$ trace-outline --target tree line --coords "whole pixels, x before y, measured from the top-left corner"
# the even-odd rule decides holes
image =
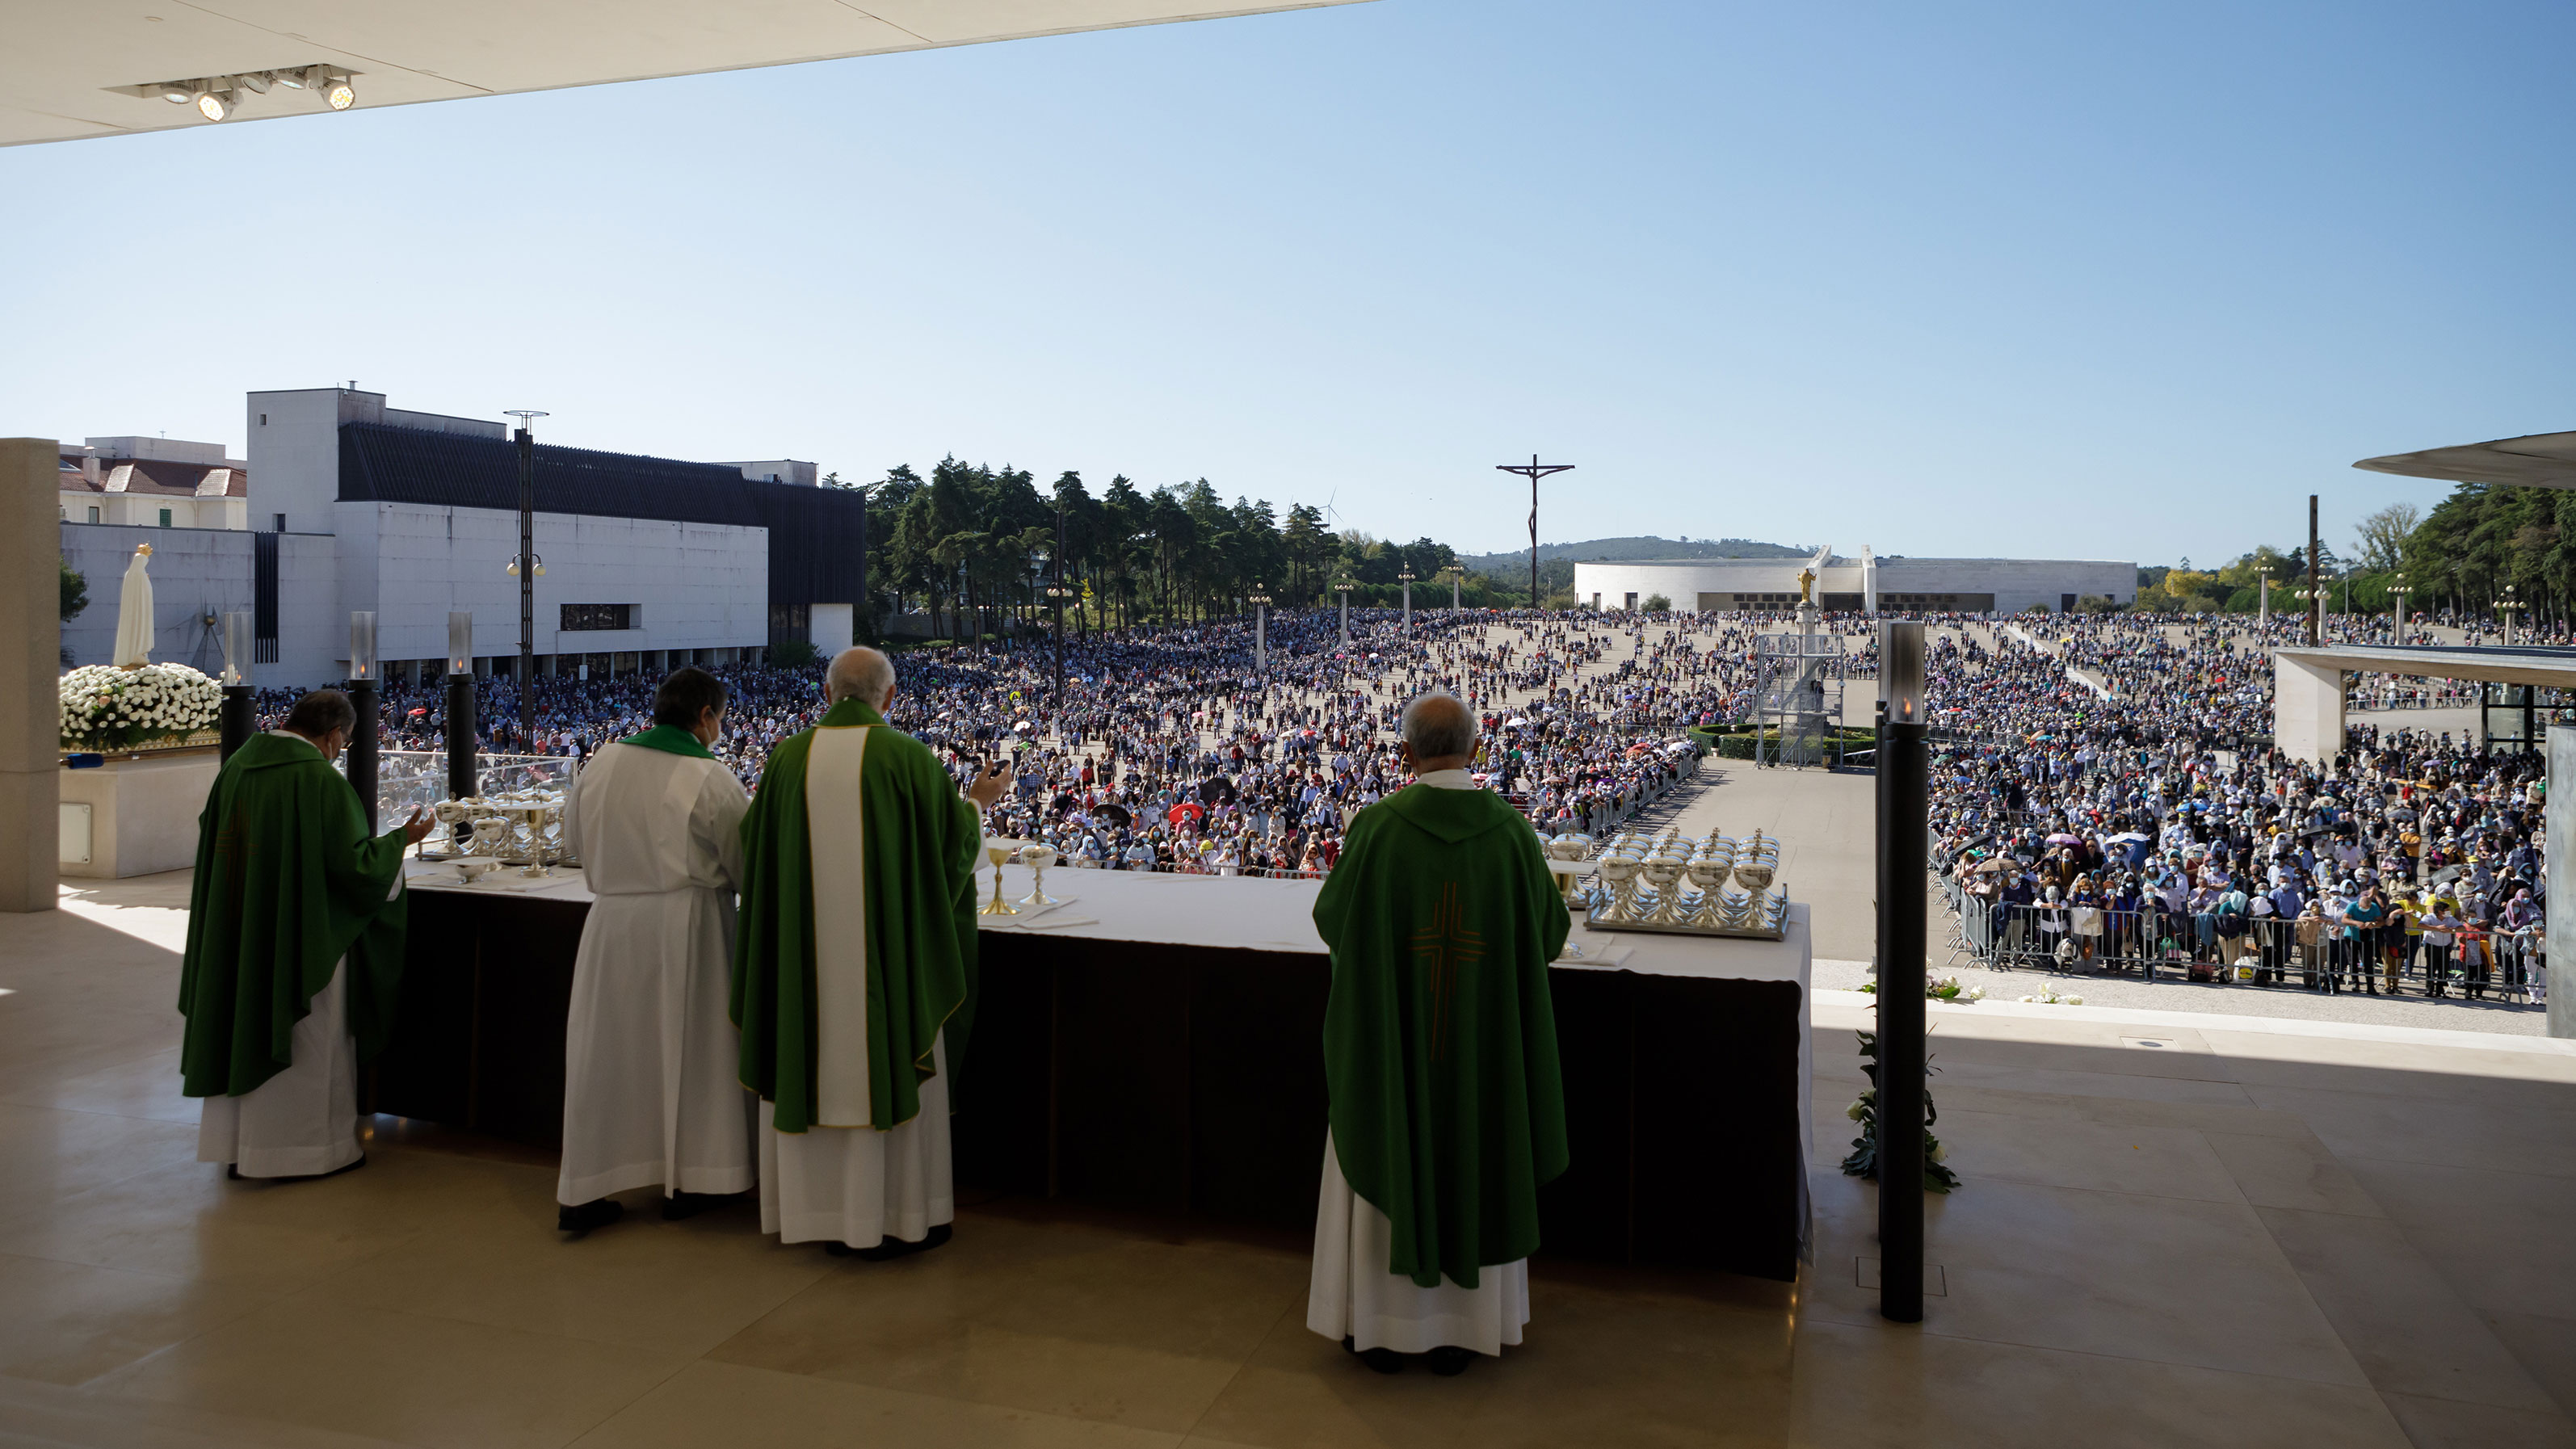
[[[1115,629],[1153,622],[1188,622],[1248,612],[1256,594],[1280,609],[1338,603],[1338,584],[1348,580],[1353,606],[1391,606],[1401,598],[1402,573],[1412,572],[1416,607],[1447,606],[1456,551],[1425,536],[1404,544],[1329,525],[1320,507],[1294,502],[1283,513],[1266,500],[1224,499],[1206,478],[1145,489],[1121,474],[1095,495],[1077,472],[1065,471],[1042,489],[1031,470],[966,463],[951,456],[921,475],[907,463],[867,486],[826,477],[826,486],[867,488],[870,502],[869,625],[881,628],[897,615],[923,614],[948,638],[972,639],[1011,620],[1035,622],[1060,605],[1071,630]],[[1461,603],[1474,608],[1527,603],[1528,590],[1462,568]]]

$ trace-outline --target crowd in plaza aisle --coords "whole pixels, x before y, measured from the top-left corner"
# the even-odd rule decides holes
[[[1044,640],[916,649],[897,654],[898,687],[889,722],[928,743],[961,780],[987,757],[1011,757],[1015,791],[992,816],[994,833],[1053,843],[1074,866],[1227,874],[1328,872],[1354,814],[1407,782],[1394,750],[1397,713],[1417,693],[1445,688],[1477,710],[1481,734],[1472,772],[1547,832],[1604,833],[1694,775],[1700,751],[1687,730],[1739,719],[1753,688],[1752,638],[1769,620],[1484,611],[1466,613],[1354,610],[1346,646],[1335,611],[1273,615],[1260,655],[1251,619],[1104,631],[1066,642],[1060,705],[1055,648]],[[650,726],[654,678],[538,678],[534,729],[522,739],[515,684],[506,677],[478,680],[478,736],[485,751],[587,757]],[[821,666],[715,668],[733,694],[717,753],[747,786],[756,786],[771,749],[822,715]],[[444,738],[445,686],[395,682],[382,695],[386,749],[437,750]]]
[[[2543,990],[2545,877],[2540,837],[2546,763],[2537,753],[2490,751],[2466,739],[2366,722],[2349,726],[2347,747],[2324,768],[2292,761],[2269,748],[2270,675],[2257,632],[2206,621],[2110,617],[1941,633],[1928,652],[1928,686],[1936,736],[1933,817],[1937,863],[1958,913],[1962,947],[1995,964],[2338,991],[2537,1001]]]

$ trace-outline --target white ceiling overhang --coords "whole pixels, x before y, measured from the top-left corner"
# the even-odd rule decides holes
[[[692,74],[1131,26],[1309,8],[1352,0],[1284,0],[1249,4],[1179,0],[576,0],[0,0],[0,146],[209,124],[192,108],[135,89],[223,76],[324,67],[354,76],[359,106],[374,107]],[[326,111],[314,92],[272,84],[264,95],[237,89],[238,108],[226,123]]]
[[[2358,469],[2453,482],[2490,483],[2576,489],[2576,432],[2562,432],[2438,448],[2361,460],[2352,465]]]

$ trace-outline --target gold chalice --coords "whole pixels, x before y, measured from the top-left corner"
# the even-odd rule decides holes
[[[978,911],[980,915],[1009,915],[1019,913],[1003,896],[1003,866],[1022,848],[1023,842],[988,837],[985,842],[986,854],[994,869],[995,877],[992,899]]]

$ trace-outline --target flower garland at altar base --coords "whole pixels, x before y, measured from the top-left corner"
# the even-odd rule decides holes
[[[202,672],[179,664],[147,664],[139,667],[87,666],[65,673],[59,681],[60,747],[68,752],[127,753],[202,747],[217,744],[222,694],[216,681]]]

